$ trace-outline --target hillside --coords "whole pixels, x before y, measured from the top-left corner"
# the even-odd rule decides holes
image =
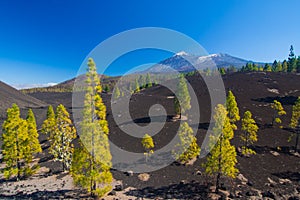
[[[291,108],[295,100],[300,94],[300,76],[295,74],[256,72],[234,73],[223,76],[226,90],[232,90],[236,97],[241,116],[245,110],[250,110],[259,127],[258,142],[251,147],[258,153],[250,158],[238,156],[238,168],[240,172],[248,181],[238,178],[234,180],[224,180],[224,187],[234,199],[249,199],[252,195],[255,200],[264,197],[271,197],[279,199],[288,199],[291,195],[300,197],[300,157],[291,153],[291,148],[294,143],[293,139],[289,144],[288,139],[291,133],[287,128],[291,117]],[[125,194],[140,198],[152,199],[157,198],[164,199],[168,198],[183,199],[208,199],[209,189],[206,184],[213,180],[204,175],[201,165],[206,159],[198,159],[193,165],[185,166],[174,163],[164,168],[150,173],[150,179],[146,182],[138,180],[138,173],[131,176],[116,170],[112,170],[115,179],[123,181],[123,188],[136,188],[126,190]],[[130,113],[135,123],[144,126],[150,122],[148,116],[149,108],[155,104],[162,104],[170,117],[174,115],[173,99],[166,98],[173,94],[167,89],[160,86],[155,86],[130,97]],[[107,107],[110,133],[109,137],[111,142],[123,149],[134,152],[143,152],[140,140],[123,133],[115,123],[111,113],[110,94],[102,93],[103,99]],[[200,123],[194,125],[198,127],[197,137],[198,143],[201,144],[207,129],[210,116],[210,98],[204,83],[200,77],[196,76],[187,77],[198,96],[201,113]],[[162,130],[153,137],[155,144],[155,151],[164,146],[172,139],[178,128],[178,123],[168,120]],[[35,93],[31,95],[50,104],[57,104],[62,103],[71,109],[71,93]],[[281,101],[288,115],[282,117],[282,128],[269,126],[273,114],[269,104],[275,99]],[[57,163],[45,158],[41,163],[42,167],[50,168],[53,173],[58,170]],[[237,150],[241,145],[239,137],[241,131],[237,130],[233,142]],[[64,195],[62,188],[60,193],[46,192],[40,193],[36,191],[35,195]],[[45,156],[48,157],[46,149]]]
[[[6,109],[8,108],[14,103],[19,104],[17,105],[21,108],[37,108],[46,106],[46,103],[31,96],[24,94],[23,93],[4,83],[0,81],[0,117],[4,117],[5,115]]]

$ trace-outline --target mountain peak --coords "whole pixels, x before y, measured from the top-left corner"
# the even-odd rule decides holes
[[[188,54],[188,53],[184,51],[181,51],[175,54],[177,56],[187,56]]]

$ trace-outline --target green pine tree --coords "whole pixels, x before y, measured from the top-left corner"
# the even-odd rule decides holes
[[[146,88],[148,88],[152,87],[152,81],[149,73],[147,73],[146,80]]]
[[[242,130],[243,132],[240,137],[241,139],[244,144],[242,147],[242,154],[244,155],[248,155],[255,154],[256,152],[248,147],[250,146],[248,145],[252,144],[257,141],[257,136],[258,126],[257,126],[255,121],[252,117],[252,113],[250,111],[246,111],[242,120]]]
[[[298,98],[294,105],[292,109],[292,116],[290,124],[290,127],[295,130],[296,134],[296,139],[294,149],[296,153],[297,149],[297,148],[300,135],[300,97],[298,97]],[[294,135],[293,133],[290,138],[290,141],[291,139]]]
[[[75,128],[72,124],[69,114],[66,109],[61,103],[57,108],[56,110],[56,114],[55,118],[56,126],[54,130],[55,131],[51,133],[49,138],[50,144],[49,152],[54,156],[54,160],[56,161],[60,161],[62,164],[62,170],[64,171],[69,169],[71,164],[73,151],[73,147],[72,142],[76,137],[76,132]]]
[[[177,160],[182,163],[186,163],[191,160],[197,157],[200,153],[200,147],[198,146],[196,137],[193,135],[193,131],[191,127],[189,126],[187,122],[185,122],[180,125],[180,126],[178,134],[180,141],[180,143],[176,145],[175,144],[175,148],[172,152],[172,153],[176,160]]]
[[[83,119],[80,124],[81,130],[80,138],[85,147],[75,150],[72,163],[71,170],[72,175],[76,184],[81,186],[88,190],[91,194],[91,196],[102,196],[108,193],[112,188],[111,184],[112,182],[112,176],[110,169],[112,165],[111,161],[112,157],[110,152],[108,136],[109,132],[108,125],[106,118],[106,108],[100,95],[102,91],[100,80],[97,73],[96,65],[91,57],[88,61],[87,82],[86,80],[87,85],[84,103],[83,114]]]
[[[191,98],[189,93],[187,84],[184,76],[181,74],[179,78],[179,81],[177,87],[175,102],[174,103],[175,107],[175,111],[178,116],[179,114],[181,119],[181,115],[186,113],[186,111],[188,111],[191,107],[191,103],[190,105]]]
[[[237,125],[236,127],[235,123],[240,120],[239,111],[235,97],[232,92],[233,91],[229,91],[228,94],[226,101],[226,110],[227,108],[229,118],[234,130],[237,130]]]
[[[206,173],[210,175],[216,175],[216,192],[218,192],[220,185],[220,180],[221,176],[229,177],[231,178],[235,178],[238,170],[235,166],[237,162],[236,153],[235,147],[230,144],[230,140],[234,137],[234,132],[231,124],[227,114],[226,108],[219,103],[215,109],[214,121],[215,119],[215,125],[213,129],[213,133],[210,137],[209,143],[211,150],[209,155],[208,155],[206,163],[204,165]]]
[[[136,93],[140,92],[140,86],[138,81],[136,78],[135,83],[134,89],[135,87],[134,92]]]
[[[3,171],[4,175],[6,179],[10,178],[12,176],[16,176],[19,181],[23,175],[25,175],[28,163],[28,159],[27,158],[31,156],[29,149],[30,149],[28,141],[29,137],[28,132],[28,126],[27,121],[21,118],[20,113],[19,107],[14,103],[11,108],[7,109],[7,117],[3,124],[3,131],[1,139],[2,141],[2,147],[3,163],[5,163],[5,167]]]
[[[55,114],[52,106],[50,105],[48,108],[47,114],[47,118],[46,119],[43,123],[42,128],[42,133],[47,134],[50,136],[48,137],[52,137],[51,134],[54,133],[56,127]]]

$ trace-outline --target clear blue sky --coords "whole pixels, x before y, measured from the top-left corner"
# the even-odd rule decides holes
[[[203,1],[197,0],[193,1],[159,0],[102,1],[56,0],[0,0],[0,80],[12,84],[26,84],[60,82],[76,76],[77,71],[85,57],[97,44],[111,36],[127,29],[149,26],[170,28],[186,34],[196,40],[210,53],[226,53],[249,60],[271,62],[275,59],[283,60],[288,56],[289,46],[293,43],[297,56],[300,51],[300,35],[299,16],[300,0],[231,0],[215,1],[211,0]],[[113,74],[121,73],[124,68],[120,67],[111,72]],[[164,57],[156,56],[153,61],[158,61]],[[140,62],[147,58],[140,56]]]

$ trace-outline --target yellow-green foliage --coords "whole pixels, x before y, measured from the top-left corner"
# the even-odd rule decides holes
[[[143,147],[144,147],[145,151],[146,160],[147,162],[147,158],[153,154],[154,152],[153,153],[154,144],[153,140],[151,136],[147,134],[146,133],[143,137],[141,142]]]
[[[257,136],[258,126],[257,126],[255,121],[252,117],[252,115],[250,111],[246,111],[242,120],[242,130],[243,132],[240,137],[244,144],[242,147],[242,154],[245,155],[256,154],[254,153],[256,152],[248,147],[251,143],[252,144],[257,141]]]
[[[53,133],[56,126],[55,118],[55,114],[52,106],[50,105],[48,108],[47,115],[47,119],[43,122],[42,129],[42,133],[46,134],[51,135],[51,133]]]
[[[278,124],[280,124],[282,122],[280,118],[279,117],[279,116],[286,115],[286,113],[282,105],[279,101],[276,100],[275,99],[271,105],[271,107],[274,111],[274,113],[272,121],[272,125],[274,125],[274,122]]]
[[[142,139],[142,144],[146,151],[150,151],[153,147],[154,149],[154,144],[153,140],[151,136],[147,134],[146,133]]]
[[[28,147],[28,162],[31,162],[33,158],[33,154],[37,153],[42,152],[41,146],[38,139],[39,135],[37,129],[36,121],[35,118],[34,114],[31,109],[29,109],[28,114],[26,119],[28,127]]]
[[[113,97],[115,100],[119,98],[121,94],[119,89],[116,85],[115,87],[114,93]]]
[[[152,82],[149,72],[146,77],[146,87],[148,88],[152,87]]]
[[[35,125],[34,115],[30,110],[26,121],[20,117],[20,112],[19,107],[14,103],[13,106],[7,110],[7,118],[3,124],[2,145],[3,162],[5,163],[5,167],[3,171],[5,178],[9,178],[12,176],[17,176],[18,181],[22,176],[26,176],[32,174],[36,166],[32,167],[30,166],[33,156],[33,154],[41,151],[39,141],[38,143],[37,137],[38,137]],[[28,135],[32,133],[34,135]],[[34,141],[29,141],[32,139]]]
[[[299,123],[300,117],[300,97],[298,97],[298,98],[294,105],[293,104],[292,112],[292,116],[291,120],[290,125],[291,128],[295,128],[300,125]]]
[[[178,134],[180,141],[180,143],[176,145],[175,144],[175,148],[172,152],[172,153],[176,160],[181,161],[179,162],[185,163],[198,156],[200,152],[200,149],[197,143],[197,139],[196,138],[193,134],[193,130],[192,129],[188,124],[189,123],[185,122],[180,125],[180,126]]]
[[[233,91],[229,91],[228,94],[226,101],[226,110],[227,108],[229,118],[234,130],[238,129],[237,128],[235,124],[236,122],[240,120],[239,111],[235,97],[232,92]]]
[[[88,190],[93,195],[102,196],[111,190],[112,175],[110,169],[112,165],[111,160],[112,159],[109,146],[108,135],[109,132],[108,125],[106,118],[106,107],[104,104],[100,95],[102,91],[100,80],[97,74],[95,62],[90,58],[88,61],[87,83],[86,93],[84,102],[83,119],[80,124],[81,130],[80,138],[86,150],[82,151],[83,147],[75,150],[71,168],[71,172],[75,182],[77,184]]]
[[[134,89],[135,87],[134,92],[136,93],[140,92],[140,86],[138,81],[136,78],[135,83]]]
[[[175,99],[175,108],[176,114],[183,114],[191,108],[191,106],[190,102],[191,98],[189,93],[188,88],[184,75],[181,74],[179,78],[179,82],[177,86],[176,97],[178,99]]]
[[[290,124],[290,127],[293,129],[298,129],[296,130],[297,138],[296,136],[296,141],[294,149],[297,150],[297,148],[300,132],[300,97],[298,97],[297,101],[296,101],[294,106],[293,104],[292,112],[292,116]],[[295,134],[292,134],[289,139],[290,141],[292,138]]]
[[[235,166],[237,162],[236,153],[235,147],[230,144],[230,140],[233,138],[234,134],[229,118],[228,119],[226,108],[219,103],[215,109],[214,121],[215,119],[215,125],[213,129],[213,133],[210,136],[210,140],[209,142],[211,150],[209,155],[208,155],[206,163],[204,165],[206,173],[210,175],[217,175],[217,181],[216,185],[219,189],[219,180],[221,176],[232,177],[230,178],[235,178],[238,170]]]

